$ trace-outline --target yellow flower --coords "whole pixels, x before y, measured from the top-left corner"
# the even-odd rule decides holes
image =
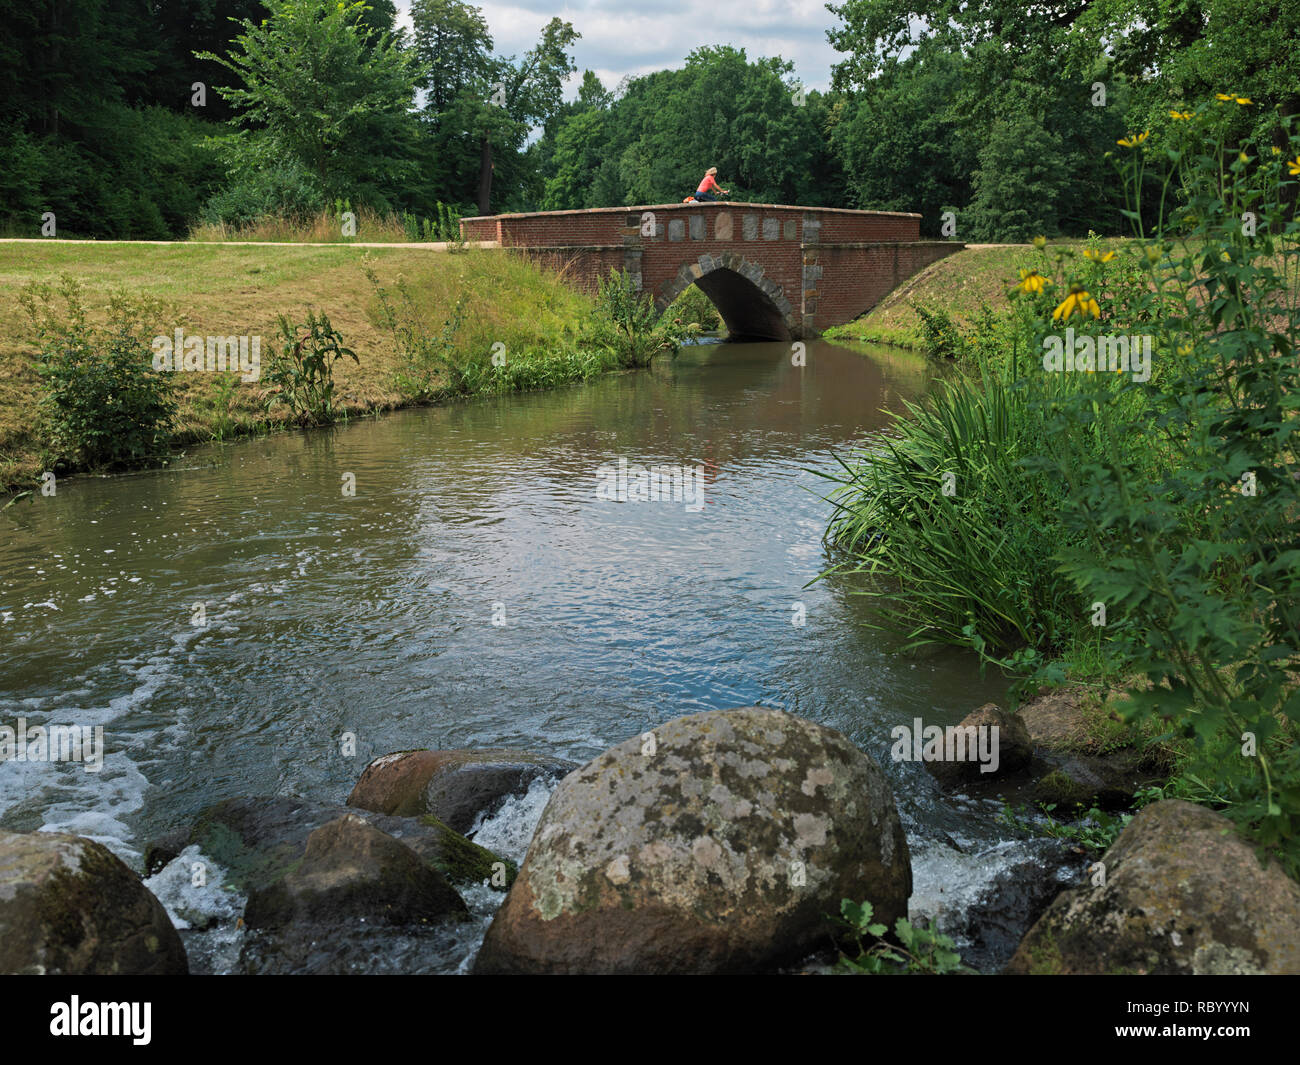
[[[1236,96],[1238,97],[1234,97],[1236,103],[1243,106],[1249,106],[1253,103],[1250,98]]]
[[[1300,155],[1297,155],[1296,160],[1288,160],[1287,165],[1289,174],[1293,176],[1300,176]]]
[[[1154,245],[1148,245],[1145,249],[1146,258],[1152,263],[1158,262],[1162,257],[1163,253],[1161,249]]]
[[[1231,101],[1235,98],[1232,94],[1216,93],[1216,99],[1220,101],[1225,102]]]
[[[1240,152],[1238,157],[1240,162],[1243,164],[1248,163],[1249,161],[1247,154],[1243,152]]]
[[[1086,289],[1079,285],[1072,285],[1069,293],[1065,299],[1053,312],[1052,317],[1053,321],[1066,320],[1073,314],[1077,312],[1081,318],[1091,317],[1100,318],[1100,309],[1097,302]]]
[[[1181,356],[1187,356],[1191,354],[1193,350],[1192,344],[1183,344],[1178,346],[1177,353]]]
[[[1248,106],[1253,103],[1249,98],[1238,96],[1234,94],[1217,93],[1216,100],[1223,102],[1235,102],[1243,106]]]
[[[1043,291],[1053,283],[1035,270],[1019,269],[1021,281],[1014,287],[1025,294],[1035,294]]]
[[[1033,237],[1033,244],[1036,249],[1041,250],[1045,248],[1047,243],[1045,236],[1040,236]]]
[[[1281,149],[1274,145],[1271,150],[1273,155],[1277,156],[1281,155]]]
[[[1183,111],[1169,110],[1169,114],[1171,118],[1184,121],[1189,120],[1193,117],[1193,112],[1189,111]]]
[[[1117,253],[1113,251],[1102,252],[1094,249],[1085,249],[1083,253],[1086,258],[1101,263],[1105,263],[1111,261],[1117,257]]]
[[[1150,131],[1145,131],[1141,134],[1131,134],[1126,138],[1118,140],[1117,144],[1122,147],[1131,148],[1141,145],[1149,136]]]

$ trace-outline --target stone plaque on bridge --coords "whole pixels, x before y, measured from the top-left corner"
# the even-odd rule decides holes
[[[704,240],[706,236],[705,223],[705,219],[703,215],[698,213],[694,213],[689,216],[689,235],[691,240]]]
[[[733,239],[733,217],[730,211],[723,211],[718,213],[715,223],[715,239],[719,241],[729,241]]]
[[[743,215],[742,223],[744,240],[751,241],[758,239],[758,215],[750,212]]]
[[[775,217],[767,217],[763,219],[762,227],[763,239],[769,241],[774,241],[780,238],[780,220]]]
[[[668,237],[669,241],[682,241],[685,236],[685,220],[678,218],[670,220],[668,224]]]
[[[797,222],[793,219],[786,219],[784,222],[784,239],[788,241],[792,241],[796,239],[797,235]]]

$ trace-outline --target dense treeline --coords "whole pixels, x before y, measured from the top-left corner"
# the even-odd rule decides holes
[[[320,0],[0,0],[0,228],[35,236],[46,211],[56,215],[59,236],[144,237],[183,235],[195,222],[245,224],[265,215],[311,216],[340,200],[376,211],[436,215],[439,202],[470,212],[614,205],[680,200],[713,164],[736,199],[921,211],[927,234],[941,234],[946,211],[961,240],[1010,240],[1121,229],[1121,198],[1107,154],[1126,133],[1169,125],[1171,112],[1220,91],[1251,100],[1237,118],[1236,137],[1281,131],[1281,119],[1300,110],[1300,7],[1263,0],[1115,0],[1104,4],[1082,0],[844,0],[830,39],[841,54],[827,94],[801,88],[790,63],[726,46],[698,48],[679,70],[659,71],[610,88],[585,71],[575,100],[563,101],[578,30],[557,18],[539,29],[537,43],[522,56],[501,56],[480,9],[459,0],[413,0],[411,33],[398,29],[393,0],[341,4]]]

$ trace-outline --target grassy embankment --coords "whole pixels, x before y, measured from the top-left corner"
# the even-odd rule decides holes
[[[943,310],[960,327],[969,327],[975,322],[984,304],[1000,312],[1008,307],[1008,279],[1016,278],[1019,268],[1037,265],[1033,245],[988,245],[963,249],[925,268],[896,288],[868,313],[853,321],[827,330],[826,339],[866,341],[922,350],[926,347],[916,306]],[[1082,248],[1082,242],[1059,242],[1062,247]],[[1113,247],[1121,242],[1105,241],[1102,246]]]
[[[572,375],[572,360],[560,359],[593,311],[593,300],[514,256],[473,248],[454,255],[420,248],[362,249],[347,246],[247,247],[195,243],[168,245],[0,243],[0,489],[31,486],[57,457],[49,453],[38,416],[42,382],[37,370],[38,344],[17,296],[29,281],[55,282],[65,272],[82,281],[92,322],[104,322],[107,299],[116,289],[163,299],[171,309],[157,329],[168,336],[179,326],[188,335],[261,336],[263,380],[244,383],[235,374],[181,373],[173,375],[178,410],[173,444],[183,445],[285,425],[285,412],[266,408],[265,370],[277,337],[277,316],[301,322],[309,308],[327,314],[360,361],[342,360],[335,367],[336,403],[348,417],[415,403],[394,381],[405,360],[381,319],[376,294],[362,271],[367,254],[382,285],[391,289],[399,275],[405,278],[417,314],[430,334],[437,336],[459,298],[464,300],[461,322],[453,340],[458,351],[484,352],[500,342],[511,359],[536,363],[529,378],[555,384]]]

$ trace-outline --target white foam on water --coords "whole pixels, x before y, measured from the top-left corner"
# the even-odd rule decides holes
[[[480,845],[518,864],[522,863],[542,813],[559,783],[558,779],[541,777],[534,779],[525,795],[509,797],[491,816],[479,815],[467,835]],[[504,900],[506,893],[485,883],[458,887],[472,917],[455,930],[460,961],[453,971],[458,974],[468,974],[471,970],[479,949],[495,914]]]
[[[224,868],[205,856],[197,845],[190,845],[154,875],[144,880],[144,884],[161,902],[177,930],[202,929],[216,923],[234,921],[243,914],[246,898],[228,885],[228,876]]]
[[[85,728],[103,727],[104,759],[99,771],[88,771],[84,762],[0,762],[0,816],[34,810],[42,819],[39,831],[79,834],[103,844],[128,863],[137,863],[140,857],[130,822],[144,806],[145,794],[151,783],[133,753],[147,763],[164,739],[176,742],[184,731],[179,721],[161,720],[147,733],[115,734],[114,723],[143,712],[174,678],[177,662],[206,631],[194,626],[169,635],[169,646],[155,655],[118,659],[115,669],[128,677],[129,691],[109,697],[106,704],[74,705],[72,699],[90,699],[105,686],[93,674],[69,678],[67,690],[59,695],[0,701],[0,723],[15,727],[17,717],[25,718],[29,731],[33,726],[70,725]]]
[[[546,777],[538,777],[533,780],[527,792],[521,796],[511,796],[490,816],[479,815],[467,835],[480,845],[519,864],[523,861],[535,830],[547,803],[558,785],[559,780]]]
[[[136,764],[123,752],[115,752],[105,756],[102,769],[96,773],[87,773],[81,765],[38,763],[33,767],[58,775],[59,784],[69,783],[71,795],[67,799],[46,804],[40,831],[68,833],[89,838],[104,845],[129,864],[138,861],[140,853],[132,844],[134,834],[126,822],[130,816],[141,809],[149,782]],[[49,788],[48,776],[40,779]]]

